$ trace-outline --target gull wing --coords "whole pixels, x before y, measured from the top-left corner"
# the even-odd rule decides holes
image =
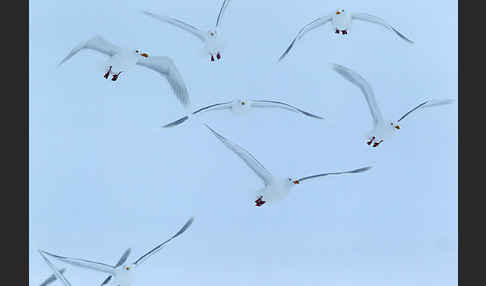
[[[65,269],[61,269],[59,272],[57,269],[47,258],[41,250],[39,250],[39,252],[46,263],[51,269],[54,273],[53,272],[53,276],[50,277],[39,286],[45,286],[52,282],[56,280],[56,279],[60,281],[66,286],[71,286],[70,282],[66,279],[62,273],[66,270]]]
[[[230,2],[230,0],[224,0],[224,1],[221,8],[220,9],[216,23],[216,27],[218,27],[222,20],[223,15],[226,9]]]
[[[188,92],[183,79],[181,75],[175,65],[172,59],[168,57],[158,56],[145,58],[141,56],[137,63],[138,65],[146,67],[152,70],[157,72],[166,78],[170,85],[173,91],[177,98],[186,109],[190,108],[190,104],[191,105]]]
[[[137,267],[148,258],[156,253],[161,249],[162,249],[164,245],[170,241],[183,233],[190,227],[193,222],[194,218],[192,216],[177,233],[167,240],[157,246],[142,256],[134,262],[135,266],[137,266]]]
[[[80,51],[84,49],[88,49],[96,51],[111,57],[117,53],[119,53],[121,49],[117,46],[106,40],[100,36],[96,35],[90,39],[79,44],[74,48],[71,51],[58,65],[62,64],[68,60]]]
[[[273,177],[271,173],[267,170],[265,168],[256,158],[247,151],[241,147],[235,144],[226,138],[215,131],[207,125],[205,126],[227,147],[231,150],[244,161],[247,165],[249,167],[263,180],[265,185],[269,185],[273,181]]]
[[[399,122],[405,118],[413,112],[420,109],[430,107],[442,105],[449,104],[453,102],[454,101],[450,99],[447,99],[443,100],[429,100],[422,103],[412,109],[404,114],[397,122]]]
[[[354,13],[351,15],[352,19],[364,21],[377,24],[382,26],[394,32],[401,38],[411,44],[415,43],[414,42],[401,33],[392,26],[389,24],[384,20],[378,17],[369,14],[363,13]]]
[[[219,103],[210,105],[209,106],[203,107],[197,110],[192,113],[194,115],[199,113],[203,113],[207,111],[218,110],[230,109],[231,107],[231,102],[232,104],[231,100],[230,102]],[[188,117],[190,116],[185,116],[168,124],[162,126],[163,128],[167,128],[176,126],[181,124],[190,118]]]
[[[360,173],[366,171],[367,171],[373,167],[369,166],[367,167],[361,168],[349,171],[337,172],[330,173],[326,173],[310,176],[301,178],[295,181],[298,183],[300,183],[306,180],[312,179],[315,178],[322,177],[330,175],[337,175],[355,173]]]
[[[281,56],[280,55],[279,61],[281,61],[290,51],[294,45],[296,41],[301,39],[306,33],[331,21],[332,19],[332,14],[325,16],[317,19],[304,26],[298,33],[289,46]]]
[[[312,114],[296,107],[283,102],[266,100],[252,100],[251,103],[252,103],[252,107],[267,108],[278,108],[295,112],[300,113],[307,116],[318,119],[323,119],[322,117]]]
[[[64,262],[75,266],[89,269],[114,275],[115,273],[115,267],[102,263],[86,260],[85,259],[73,258],[65,257],[49,253],[45,251],[41,251],[41,252]]]
[[[192,34],[197,37],[202,41],[205,42],[206,40],[206,33],[195,27],[191,25],[177,19],[166,16],[160,15],[147,11],[142,11],[142,13],[153,18],[158,20],[164,22],[171,24],[183,30]]]
[[[334,71],[341,75],[346,79],[354,84],[360,88],[364,95],[369,107],[373,120],[373,125],[375,126],[379,123],[384,121],[381,113],[376,102],[375,96],[373,91],[369,83],[362,77],[359,74],[352,70],[343,66],[336,64],[331,64]]]

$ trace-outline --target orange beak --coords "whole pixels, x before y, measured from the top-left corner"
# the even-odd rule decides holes
[[[397,125],[394,127],[398,130],[401,128],[399,127],[401,126]]]
[[[299,184],[301,183],[297,180],[294,180],[293,183],[295,184]]]
[[[150,56],[146,53],[142,53],[141,56],[148,58]]]
[[[336,15],[338,15],[342,12],[338,11],[337,10]]]

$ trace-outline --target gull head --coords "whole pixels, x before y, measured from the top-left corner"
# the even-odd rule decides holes
[[[337,15],[345,14],[345,10],[343,9],[337,9],[335,13]]]
[[[134,53],[143,57],[144,57],[148,58],[149,56],[147,53],[143,52],[142,51],[137,49],[138,50],[133,51],[136,52]]]
[[[295,180],[290,177],[288,177],[286,183],[286,184],[291,186],[296,185],[301,183],[297,180]]]
[[[400,126],[392,121],[393,122],[389,122],[390,128],[395,131],[400,130]]]
[[[216,30],[209,30],[208,32],[209,38],[213,38],[216,37],[217,33]]]
[[[131,285],[133,281],[133,277],[135,268],[135,264],[125,264],[116,268],[116,273],[114,276],[115,279],[118,284],[114,283],[117,285],[119,284],[122,285]]]
[[[232,106],[232,110],[233,112],[241,114],[247,112],[251,108],[251,104],[245,99],[237,99],[233,101]]]

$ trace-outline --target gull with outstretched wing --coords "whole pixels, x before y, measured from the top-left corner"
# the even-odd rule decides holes
[[[326,176],[356,173],[360,173],[371,169],[370,166],[349,171],[326,173],[303,177],[298,179],[288,178],[278,178],[273,175],[251,154],[249,152],[218,133],[207,125],[205,126],[229,149],[235,153],[238,157],[244,161],[249,168],[253,170],[256,175],[263,181],[264,187],[256,192],[256,199],[254,202],[258,208],[267,202],[273,202],[281,200],[288,195],[293,186],[300,184],[305,181]]]
[[[212,62],[222,59],[222,51],[223,45],[219,37],[219,33],[218,29],[220,28],[224,13],[228,6],[231,0],[224,0],[224,1],[221,7],[217,18],[215,27],[208,31],[204,31],[194,26],[177,19],[163,15],[159,15],[152,12],[146,11],[142,11],[142,13],[155,19],[172,25],[193,35],[203,42],[204,46],[203,51],[204,56],[209,55]]]
[[[213,104],[200,108],[193,112],[192,111],[191,117],[199,116],[204,113],[209,111],[220,110],[226,110],[230,111],[234,114],[243,114],[249,111],[254,108],[275,108],[290,111],[304,115],[312,118],[319,119],[323,119],[322,117],[313,114],[291,105],[284,102],[269,100],[256,100],[236,99],[236,100],[225,102]],[[179,119],[168,124],[161,126],[165,128],[177,126],[181,124],[190,118],[189,115],[187,115]]]
[[[449,99],[439,100],[434,99],[425,101],[404,114],[396,123],[392,121],[384,121],[377,104],[373,90],[370,85],[363,77],[353,70],[337,64],[330,64],[333,70],[358,87],[359,87],[366,99],[372,117],[373,129],[367,134],[367,144],[373,147],[377,147],[386,139],[391,137],[400,129],[400,125],[397,124],[413,112],[424,108],[438,106],[452,103],[453,101]]]
[[[183,79],[172,59],[164,56],[150,56],[146,53],[139,50],[134,50],[124,49],[113,44],[98,35],[90,39],[79,44],[58,64],[61,65],[82,50],[94,50],[109,57],[105,66],[105,71],[104,78],[107,79],[112,74],[111,81],[116,81],[122,72],[125,72],[138,65],[149,69],[156,72],[165,78],[168,82],[172,91],[183,106],[188,109],[190,108],[190,101],[188,92]]]
[[[289,46],[280,57],[279,61],[283,59],[290,51],[296,42],[296,41],[301,39],[305,34],[311,31],[328,23],[331,23],[336,34],[347,35],[351,27],[351,25],[354,20],[359,21],[363,21],[371,23],[377,24],[393,32],[401,38],[411,44],[415,43],[407,37],[401,33],[395,28],[389,24],[384,20],[378,17],[369,14],[361,13],[351,13],[343,9],[339,9],[334,12],[328,15],[319,18],[311,22],[303,27],[298,33]]]
[[[177,233],[148,252],[140,257],[134,262],[130,264],[125,263],[130,253],[130,248],[125,252],[115,266],[93,261],[82,259],[65,257],[57,255],[40,250],[41,254],[50,256],[64,262],[75,266],[89,269],[109,274],[110,276],[106,278],[101,285],[105,285],[113,279],[114,285],[121,286],[128,286],[132,285],[134,278],[134,272],[136,272],[136,268],[159,251],[169,242],[186,231],[190,227],[193,222],[194,218],[191,217]]]

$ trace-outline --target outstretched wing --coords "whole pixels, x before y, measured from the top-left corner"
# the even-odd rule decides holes
[[[253,107],[268,108],[279,108],[299,113],[303,114],[307,116],[319,119],[323,119],[322,117],[315,115],[288,104],[283,102],[274,101],[266,100],[252,100],[251,102],[251,106]]]
[[[227,147],[231,150],[244,161],[247,165],[249,167],[263,180],[265,185],[269,185],[273,181],[273,177],[271,173],[267,170],[265,168],[256,158],[247,151],[238,145],[232,142],[215,131],[207,125],[205,126]]]
[[[51,283],[55,281],[57,278],[55,273],[53,274],[47,278],[44,282],[39,285],[41,286],[46,286]],[[58,271],[60,272],[58,273],[62,274],[64,273],[66,269],[64,268]],[[50,262],[49,260],[48,265]],[[54,269],[53,270],[54,272]],[[57,272],[57,269],[56,270]]]
[[[74,48],[71,51],[59,64],[60,65],[68,60],[82,49],[89,49],[97,51],[104,54],[108,56],[112,56],[119,52],[120,52],[120,48],[117,46],[109,42],[100,36],[96,35],[90,39],[79,44]]]
[[[127,259],[131,252],[131,248],[128,248],[122,255],[117,263],[116,262],[115,268],[122,265]]]
[[[64,262],[75,266],[89,269],[102,272],[107,273],[114,275],[115,273],[115,267],[102,263],[87,260],[75,258],[72,258],[60,256],[43,251],[41,251],[41,252]]]
[[[43,282],[40,286],[45,286],[51,283],[56,280],[56,279],[60,281],[66,286],[71,286],[70,282],[66,279],[62,273],[64,273],[65,269],[61,269],[59,272],[57,269],[47,258],[41,250],[39,250],[39,252],[46,263],[51,269],[53,271],[53,275]]]
[[[108,283],[112,278],[111,274],[110,276],[109,276],[104,280],[100,286],[102,286]]]
[[[337,175],[355,173],[360,173],[368,170],[372,168],[373,167],[369,166],[367,167],[361,168],[350,171],[339,172],[327,173],[310,176],[301,178],[295,181],[298,183],[300,183],[306,180],[313,179],[313,178],[322,177],[330,175]]]
[[[373,91],[369,83],[362,77],[357,73],[346,67],[336,64],[332,64],[332,69],[354,84],[360,88],[364,95],[369,107],[373,120],[374,127],[380,122],[383,122],[383,118],[376,102],[375,96]]]
[[[148,68],[157,72],[166,78],[178,100],[179,100],[186,109],[189,109],[191,105],[188,92],[183,79],[181,75],[176,67],[174,63],[171,58],[160,56],[146,58],[142,57],[137,61],[137,64]]]
[[[191,25],[177,19],[166,16],[158,15],[148,11],[142,11],[142,13],[160,21],[168,23],[173,25],[183,30],[192,34],[197,37],[202,41],[206,41],[206,33],[195,27]]]
[[[230,0],[224,0],[224,1],[220,10],[218,16],[216,23],[216,27],[218,27],[222,19],[224,13],[226,9],[229,4]]]
[[[412,44],[414,43],[413,41],[408,38],[382,19],[378,17],[369,14],[361,13],[354,13],[351,15],[352,19],[365,21],[373,23],[384,26],[386,28],[396,33],[399,37],[408,42]]]
[[[137,267],[148,258],[153,255],[161,249],[164,245],[170,241],[183,233],[190,227],[193,222],[194,218],[192,216],[177,233],[167,240],[157,246],[142,256],[134,262],[135,266],[137,266]]]
[[[300,39],[308,32],[331,21],[332,17],[332,15],[328,15],[317,19],[308,24],[301,29],[293,40],[290,45],[280,57],[279,60],[280,61],[288,54],[294,45],[296,41]]]
[[[429,100],[422,103],[412,109],[404,114],[398,121],[399,122],[403,119],[409,115],[413,112],[420,109],[430,107],[442,105],[449,104],[453,102],[454,101],[450,99],[446,99],[444,100]]]
[[[231,107],[231,102],[232,104],[231,100],[230,102],[219,103],[210,105],[205,107],[203,107],[197,110],[192,113],[193,115],[204,112],[214,110],[219,110],[230,109]],[[176,126],[181,124],[190,118],[188,117],[190,116],[185,116],[168,124],[162,126],[163,128],[167,128]]]

